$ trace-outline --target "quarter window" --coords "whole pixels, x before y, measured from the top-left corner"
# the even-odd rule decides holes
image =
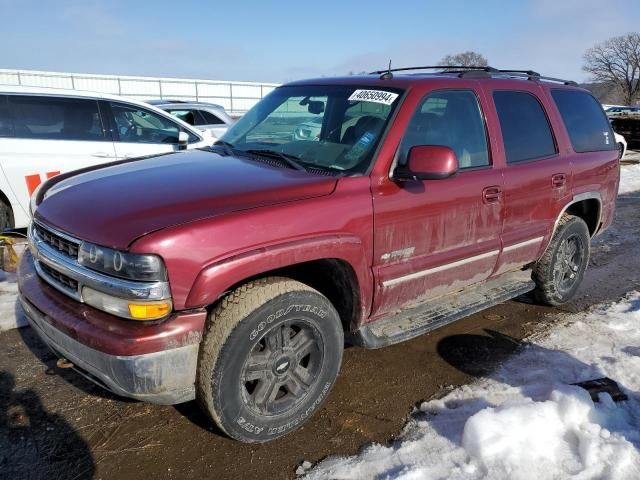
[[[600,105],[594,97],[587,93],[578,91],[570,90],[553,89],[551,92],[568,132],[574,151],[581,152],[612,150],[616,148],[614,136],[607,118]]]
[[[107,139],[102,124],[97,101],[86,99],[48,97],[40,96],[20,96],[8,95],[8,101],[9,107],[13,115],[13,124],[16,138],[59,140],[92,141],[102,141]]]
[[[514,163],[551,156],[557,152],[550,126],[544,111],[539,101],[531,93],[514,91],[496,91],[493,96],[499,119],[505,150],[507,163]]]
[[[408,126],[400,147],[400,159],[404,162],[411,147],[421,145],[433,145],[450,147],[456,154],[460,169],[486,166],[490,164],[485,126],[476,95],[471,91],[461,90],[438,91],[429,95],[424,99],[414,114]]]
[[[111,103],[111,107],[114,119],[114,124],[121,142],[134,143],[173,144],[178,143],[178,135],[182,128],[176,123],[165,117],[145,109],[132,105],[128,105],[117,103]],[[195,142],[199,140],[196,136],[189,132],[189,142]]]
[[[0,96],[0,137],[13,137],[13,123],[9,111],[7,97],[4,96]]]

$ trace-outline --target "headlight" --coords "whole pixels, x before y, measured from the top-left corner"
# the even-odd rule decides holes
[[[122,252],[88,243],[84,241],[80,247],[78,258],[79,263],[84,266],[93,270],[113,276],[129,280],[144,281],[165,281],[167,278],[166,270],[163,262],[159,256],[148,254],[137,254]]]
[[[88,287],[82,287],[82,296],[85,303],[105,312],[121,317],[136,320],[155,320],[163,318],[169,315],[172,310],[172,303],[170,299],[144,302],[119,298],[95,290]]]

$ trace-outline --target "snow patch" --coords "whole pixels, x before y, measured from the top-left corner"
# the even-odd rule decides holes
[[[442,398],[426,402],[415,412],[396,442],[388,446],[374,444],[366,447],[355,457],[329,457],[312,468],[307,463],[298,472],[309,479],[482,479],[621,479],[640,478],[640,328],[640,293],[634,292],[618,303],[595,307],[586,313],[563,317],[550,331],[520,343],[516,350],[499,368],[481,368],[482,356],[469,358],[469,364],[456,360],[443,350],[440,354],[452,364],[469,373],[476,372],[480,380],[454,390]],[[570,384],[606,376],[614,379],[629,397],[627,401],[616,403],[604,392],[595,404],[586,390]],[[491,347],[515,341],[496,332],[487,331],[485,335],[452,335],[450,346],[475,343],[491,353]]]
[[[640,164],[633,165],[623,165],[621,169],[621,177],[619,189],[619,194],[627,194],[633,192],[640,191]]]

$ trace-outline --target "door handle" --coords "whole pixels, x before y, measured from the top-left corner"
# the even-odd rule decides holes
[[[484,188],[482,193],[483,203],[496,203],[501,201],[502,195],[502,189],[498,186],[490,186]]]
[[[91,154],[92,157],[103,158],[113,158],[113,155],[110,154],[106,152],[98,152]]]
[[[560,173],[552,175],[552,187],[555,188],[561,188],[565,186],[567,181],[567,179],[566,174]]]

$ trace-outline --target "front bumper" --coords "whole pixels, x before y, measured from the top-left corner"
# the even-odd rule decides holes
[[[80,374],[115,394],[158,404],[173,404],[185,402],[195,398],[195,385],[198,351],[206,312],[192,312],[174,316],[161,324],[145,325],[111,316],[70,299],[45,283],[37,276],[31,254],[25,252],[18,271],[21,304],[30,324],[46,344],[57,354],[69,360]]]

